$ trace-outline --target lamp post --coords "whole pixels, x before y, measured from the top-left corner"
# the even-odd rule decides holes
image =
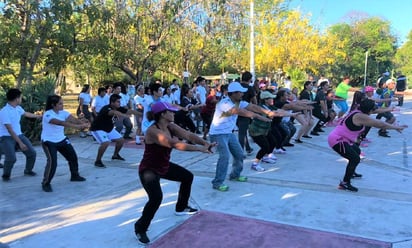
[[[366,51],[365,56],[365,62],[364,77],[364,88],[366,85],[367,70],[368,55],[368,51]]]
[[[252,75],[252,82],[254,82],[255,78],[255,63],[254,59],[255,55],[254,46],[254,4],[253,0],[251,0],[250,3],[250,72]]]

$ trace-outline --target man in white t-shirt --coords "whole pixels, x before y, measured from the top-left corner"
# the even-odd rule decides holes
[[[98,90],[98,95],[93,98],[91,106],[93,116],[96,118],[101,108],[109,104],[109,97],[106,97],[106,88],[102,87],[101,86]]]
[[[228,87],[228,97],[220,100],[216,106],[209,133],[211,142],[216,142],[219,155],[216,167],[216,173],[215,177],[212,181],[213,188],[220,191],[226,191],[230,188],[223,183],[227,175],[230,153],[233,157],[232,170],[229,177],[231,181],[246,182],[248,177],[239,175],[243,169],[243,151],[241,146],[237,137],[233,132],[235,128],[238,115],[240,115],[251,118],[255,118],[269,122],[272,120],[256,113],[266,114],[265,115],[271,118],[275,116],[275,112],[264,109],[259,106],[242,100],[243,93],[247,91],[248,89],[241,86],[240,82],[231,82]]]
[[[163,90],[160,84],[154,83],[153,83],[148,87],[150,87],[150,91],[151,95],[145,95],[144,99],[142,99],[141,104],[143,107],[143,115],[141,131],[142,131],[143,135],[146,131],[153,123],[147,119],[147,112],[151,110],[151,106],[155,103],[161,101],[163,101],[162,97],[163,93],[162,94]]]
[[[115,128],[120,134],[124,126],[125,127],[125,131],[123,135],[123,138],[128,140],[133,139],[130,135],[132,131],[133,126],[131,121],[130,118],[126,117],[119,117],[115,124]],[[125,86],[121,83],[117,83],[113,85],[113,94],[117,94],[121,97],[120,102],[120,107],[128,109],[130,109],[130,98],[128,94],[126,94],[126,90]]]
[[[179,105],[180,103],[180,96],[181,92],[180,87],[178,83],[177,79],[173,79],[170,88],[174,97],[174,101],[176,101],[172,104],[176,104]]]
[[[22,116],[29,118],[35,118],[39,119],[43,116],[27,112],[20,106],[22,99],[21,90],[13,88],[7,92],[6,96],[8,101],[4,107],[0,111],[0,146],[5,156],[3,172],[2,177],[3,181],[9,181],[10,179],[12,169],[16,161],[16,146],[20,149],[26,157],[24,175],[29,176],[35,176],[36,174],[33,169],[36,159],[36,153],[29,139],[22,133],[20,122]]]
[[[188,71],[184,71],[183,74],[183,83],[188,84],[189,84],[189,78],[191,75],[192,74]]]

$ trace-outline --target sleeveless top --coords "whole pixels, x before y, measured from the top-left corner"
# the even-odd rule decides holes
[[[331,148],[337,144],[348,143],[352,145],[356,140],[360,134],[364,131],[365,127],[362,125],[363,126],[358,126],[354,125],[353,120],[353,116],[357,113],[362,113],[358,110],[356,110],[348,114],[348,116],[344,118],[334,130],[329,134],[328,139],[328,143]]]
[[[139,173],[144,171],[145,170],[151,170],[154,172],[159,175],[164,175],[168,172],[169,166],[170,156],[172,149],[172,148],[165,147],[157,144],[145,144],[145,148],[142,160],[141,161],[139,167]]]

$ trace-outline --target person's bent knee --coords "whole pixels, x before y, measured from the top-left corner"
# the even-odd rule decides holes
[[[104,142],[100,144],[100,147],[108,147],[110,143],[109,141],[105,142]]]

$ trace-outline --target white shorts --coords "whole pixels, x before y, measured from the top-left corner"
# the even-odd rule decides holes
[[[102,130],[93,131],[91,132],[93,136],[99,144],[105,143],[106,142],[110,142],[114,140],[121,139],[122,137],[120,133],[115,129],[114,129],[110,132],[109,133]]]

